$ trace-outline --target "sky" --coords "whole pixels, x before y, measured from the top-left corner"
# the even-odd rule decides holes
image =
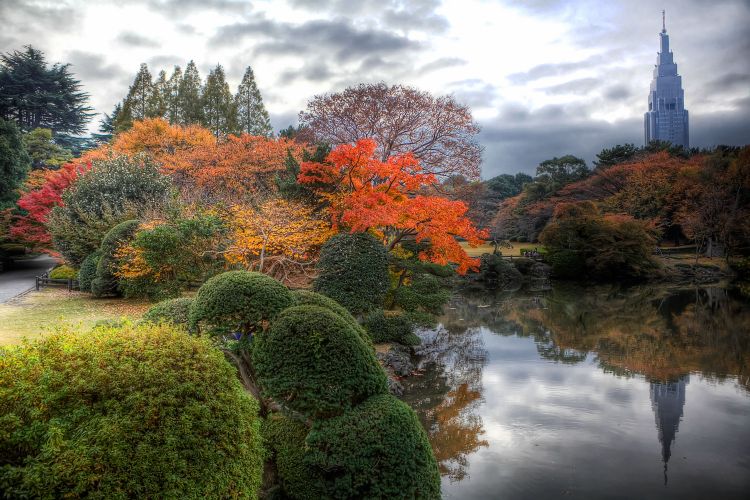
[[[50,62],[71,63],[71,71],[80,79],[97,113],[108,112],[124,97],[141,63],[146,62],[153,75],[194,59],[203,77],[217,64],[223,64],[234,92],[247,66],[252,66],[275,130],[297,123],[297,115],[313,95],[339,91],[365,81],[411,85],[438,95],[451,94],[470,107],[482,130],[478,139],[484,147],[482,178],[522,171],[530,173],[545,159],[572,153],[591,162],[602,148],[625,143],[643,144],[643,116],[661,31],[661,8],[666,10],[667,29],[685,92],[685,104],[690,113],[691,146],[738,145],[750,143],[750,0],[612,0],[608,1],[504,0],[243,0],[0,0],[0,52],[16,51],[29,44],[44,51]],[[97,129],[98,116],[90,127]]]

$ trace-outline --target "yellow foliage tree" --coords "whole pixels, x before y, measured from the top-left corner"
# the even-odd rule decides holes
[[[282,281],[288,281],[290,273],[304,271],[306,267],[312,263],[321,245],[335,233],[326,218],[317,213],[310,207],[301,203],[280,199],[272,199],[254,207],[243,205],[234,205],[229,209],[228,222],[231,243],[225,253],[225,258],[232,264],[242,264],[246,269],[266,273]]]

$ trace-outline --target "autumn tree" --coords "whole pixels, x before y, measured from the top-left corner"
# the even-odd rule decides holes
[[[322,244],[335,233],[330,224],[320,213],[316,213],[312,207],[298,202],[281,199],[270,199],[256,206],[235,204],[230,208],[226,223],[230,229],[229,244],[224,256],[230,263],[242,265],[245,269],[267,274],[284,282],[296,273],[304,272],[316,256]]]
[[[246,70],[241,83],[235,96],[235,103],[237,110],[239,131],[252,135],[270,137],[273,133],[269,115],[263,103],[261,94],[257,86],[252,68],[249,65]]]
[[[188,151],[198,148],[208,148],[214,146],[216,142],[210,131],[198,125],[182,126],[171,125],[161,118],[153,118],[135,122],[131,129],[118,135],[112,145],[114,151],[129,155],[140,153],[146,153],[162,166],[168,161],[183,154]]]
[[[478,261],[469,257],[455,238],[463,238],[473,245],[478,245],[486,235],[483,231],[478,231],[466,216],[467,206],[462,202],[422,193],[424,189],[434,186],[437,182],[435,175],[424,171],[416,157],[411,153],[398,154],[381,161],[376,142],[371,139],[360,139],[355,145],[346,144],[340,145],[330,153],[324,163],[302,162],[299,182],[315,186],[318,194],[327,201],[334,225],[355,232],[375,231],[389,251],[407,239],[430,242],[430,246],[419,254],[420,259],[444,265],[450,262],[457,264],[460,274],[477,267]]]
[[[352,144],[361,139],[372,138],[378,146],[375,155],[382,162],[386,162],[390,157],[409,152],[423,165],[425,171],[440,176],[447,176],[459,173],[471,179],[479,178],[482,149],[476,138],[480,128],[475,122],[468,107],[459,103],[451,96],[436,97],[426,92],[402,85],[389,86],[384,83],[372,84],[361,84],[356,87],[350,87],[341,92],[316,96],[308,102],[306,110],[300,113],[299,120],[313,142],[324,142],[334,146]]]

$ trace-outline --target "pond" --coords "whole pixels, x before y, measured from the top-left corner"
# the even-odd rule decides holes
[[[722,287],[682,289],[555,286],[551,291],[490,294],[460,293],[451,300],[438,328],[421,332],[423,343],[418,356],[420,373],[406,379],[404,400],[414,407],[427,430],[442,473],[442,489],[444,498],[750,498],[750,306]]]

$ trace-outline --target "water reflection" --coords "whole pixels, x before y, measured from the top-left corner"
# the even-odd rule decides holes
[[[673,289],[665,287],[641,287],[635,288],[563,286],[543,293],[464,294],[455,297],[441,320],[441,328],[425,333],[420,365],[424,375],[408,380],[406,400],[416,408],[427,429],[445,479],[444,491],[459,497],[481,497],[493,491],[515,497],[568,494],[587,491],[593,495],[622,482],[624,496],[653,495],[647,464],[632,465],[632,458],[653,456],[646,434],[661,447],[659,483],[667,488],[667,472],[690,470],[686,454],[670,461],[686,405],[686,391],[692,373],[698,375],[693,412],[701,415],[713,412],[716,422],[739,418],[740,442],[718,427],[711,431],[732,444],[716,451],[707,444],[683,443],[696,456],[726,455],[731,468],[750,473],[750,453],[729,450],[750,450],[750,430],[745,419],[750,418],[750,307],[721,288]],[[572,435],[580,431],[579,441],[598,435],[601,439],[593,446],[605,456],[573,459],[581,465],[591,459],[590,469],[599,471],[593,483],[574,482],[578,472],[563,472],[533,461],[557,460],[585,453]],[[670,484],[668,491],[694,497],[701,487],[687,485],[697,478],[681,476],[680,485]],[[644,409],[636,404],[645,395],[650,403],[651,432],[643,425]],[[539,442],[529,442],[528,435],[539,441],[549,441],[553,458],[539,456]],[[725,494],[750,487],[750,482],[734,478]],[[522,353],[523,345],[510,339],[523,339],[536,351],[536,361]],[[617,406],[611,409],[595,401],[601,391]],[[627,481],[614,464],[632,469],[635,480]],[[578,386],[565,381],[572,376],[595,382]],[[726,383],[741,389],[733,396],[718,388]],[[516,471],[507,477],[499,473],[500,462]],[[708,488],[717,478],[709,476],[696,483]],[[543,380],[537,388],[523,380]],[[711,469],[709,474],[727,475]],[[530,389],[533,395],[523,400]],[[483,471],[478,479],[474,471]],[[525,478],[537,484],[525,484]]]

